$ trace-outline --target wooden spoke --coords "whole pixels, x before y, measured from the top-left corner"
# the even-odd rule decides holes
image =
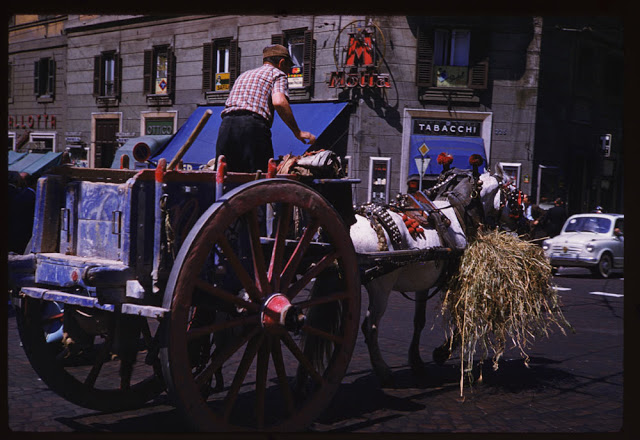
[[[322,304],[345,300],[349,297],[348,292],[336,292],[329,295],[319,296],[295,303],[292,304],[301,309],[306,309]]]
[[[258,302],[261,296],[255,284],[255,283],[242,265],[238,257],[232,248],[226,237],[220,236],[217,240],[217,242],[235,273],[235,275],[250,296],[254,301]]]
[[[211,356],[211,363],[197,375],[194,378],[195,382],[202,383],[212,377],[212,376],[224,363],[227,360],[241,348],[246,343],[253,338],[260,332],[260,328],[255,328],[248,334],[243,337],[239,338],[223,350],[219,350],[215,349]]]
[[[304,325],[302,328],[302,331],[331,341],[340,346],[343,342],[343,338],[337,335],[332,334],[308,325]]]
[[[271,338],[267,336],[265,341],[261,345],[258,351],[256,370],[256,418],[257,428],[260,429],[264,428],[264,416],[268,367],[269,355],[271,342]]]
[[[264,334],[262,333],[256,337],[249,341],[239,365],[229,390],[224,400],[224,419],[228,422],[232,410],[239,393],[240,389],[244,382],[247,373],[254,359],[262,341],[264,338]]]
[[[240,297],[213,285],[203,280],[199,279],[195,281],[195,287],[216,298],[235,304],[240,307],[252,312],[259,312],[261,308],[257,304],[245,300]]]
[[[287,203],[281,206],[272,254],[269,268],[268,277],[272,287],[272,292],[278,292],[280,289],[280,284],[283,258],[284,254],[285,244],[289,229],[291,217],[293,212],[293,204]]]
[[[294,410],[294,399],[287,377],[283,359],[282,351],[279,338],[273,341],[271,348],[271,354],[278,379],[288,414],[293,414]]]
[[[319,221],[314,218],[306,228],[295,249],[283,271],[281,277],[281,291],[283,294],[287,294],[288,288],[292,280],[296,273],[304,255],[306,252],[312,239],[316,233],[319,226]]]
[[[304,273],[302,277],[293,284],[287,291],[287,297],[291,300],[307,285],[311,282],[312,279],[316,277],[333,263],[338,257],[337,252],[331,252],[323,257],[319,262],[313,265]]]
[[[260,229],[256,207],[247,213],[250,240],[251,250],[254,269],[254,277],[259,286],[259,290],[263,299],[271,293],[271,287],[268,281],[267,276],[266,265],[262,248],[260,241]]]
[[[104,363],[108,357],[112,344],[112,337],[107,337],[98,353],[96,354],[96,358],[94,363],[89,373],[84,382],[85,385],[93,388],[101,370]]]
[[[324,381],[323,377],[316,370],[313,366],[310,361],[299,348],[295,342],[292,338],[288,333],[283,333],[283,341],[287,347],[295,357],[303,366],[318,385],[323,385]]]
[[[236,318],[216,323],[195,328],[196,329],[190,328],[187,332],[187,339],[188,341],[201,336],[210,334],[224,329],[246,325],[254,325],[259,323],[259,314]]]

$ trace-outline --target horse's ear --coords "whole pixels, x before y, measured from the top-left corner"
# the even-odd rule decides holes
[[[504,177],[504,170],[502,165],[499,161],[495,166],[495,174],[501,177]]]

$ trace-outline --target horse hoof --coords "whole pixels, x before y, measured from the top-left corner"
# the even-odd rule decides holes
[[[451,353],[448,348],[442,347],[437,347],[433,352],[432,356],[434,361],[438,366],[442,366],[449,359],[451,355]]]
[[[395,381],[394,383],[393,377],[390,371],[387,371],[383,372],[377,373],[377,376],[380,382],[382,388],[393,388],[395,385]]]
[[[416,375],[420,375],[424,373],[425,365],[423,361],[418,357],[417,358],[413,358],[409,360],[409,364],[413,374]]]

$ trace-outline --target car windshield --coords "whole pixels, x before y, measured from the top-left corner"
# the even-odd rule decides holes
[[[564,232],[585,232],[604,233],[608,232],[611,225],[611,220],[606,218],[598,217],[578,217],[576,218],[570,219],[565,227]]]

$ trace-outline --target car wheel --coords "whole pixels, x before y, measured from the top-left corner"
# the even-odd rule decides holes
[[[608,253],[604,253],[601,257],[596,267],[591,271],[596,275],[602,278],[607,278],[610,276],[612,268],[612,256]]]

